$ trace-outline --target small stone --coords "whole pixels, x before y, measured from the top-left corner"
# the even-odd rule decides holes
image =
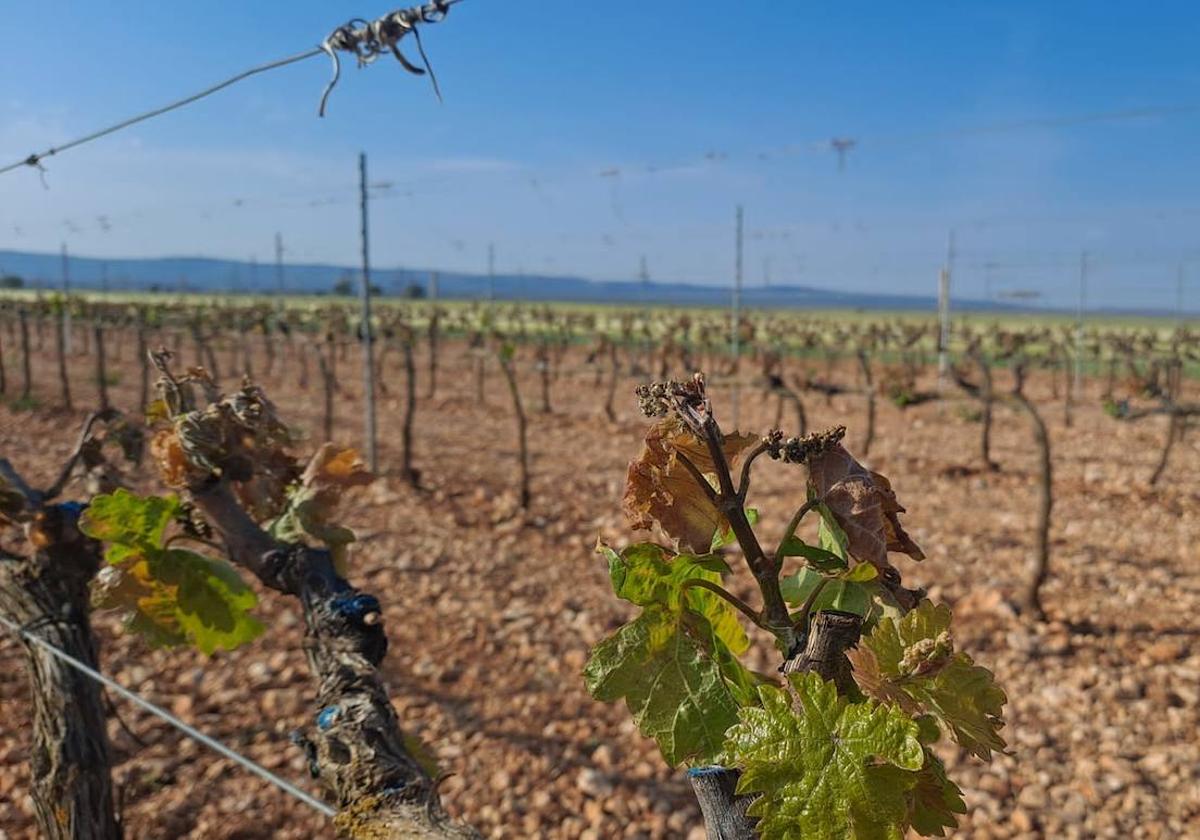
[[[597,799],[605,797],[611,794],[613,790],[613,784],[604,774],[593,768],[586,767],[581,769],[577,777],[577,788],[586,795]]]
[[[1034,825],[1032,818],[1029,813],[1023,808],[1018,807],[1011,812],[1010,821],[1012,826],[1017,832],[1024,833],[1033,831]]]
[[[1046,807],[1048,803],[1048,797],[1046,791],[1041,785],[1035,784],[1031,784],[1021,789],[1017,797],[1018,804],[1033,811],[1040,811]]]

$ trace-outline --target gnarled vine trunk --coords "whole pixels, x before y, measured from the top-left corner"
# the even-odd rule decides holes
[[[1053,500],[1052,489],[1052,465],[1049,435],[1044,421],[1034,405],[1023,393],[1024,371],[1019,367],[1015,370],[1017,384],[1013,393],[1014,398],[1031,419],[1038,458],[1038,489],[1036,537],[1036,550],[1029,566],[1028,577],[1019,596],[1020,607],[1040,621],[1044,621],[1046,616],[1041,597],[1041,589],[1049,575],[1049,531]]]
[[[99,684],[38,645],[23,639],[30,682],[33,717],[31,758],[32,786],[30,791],[41,836],[50,840],[118,840],[124,835],[116,814],[110,772],[111,760]],[[26,558],[0,553],[0,614],[44,641],[93,668],[97,668],[97,646],[90,627],[89,583],[100,565],[100,546],[76,530],[77,512],[66,505],[47,508],[40,529],[66,536]]]

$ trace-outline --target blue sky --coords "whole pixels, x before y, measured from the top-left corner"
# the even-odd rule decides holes
[[[1174,306],[1178,265],[1185,266],[1188,308],[1200,310],[1200,156],[1200,8],[1193,4],[1032,3],[850,4],[671,2],[628,4],[463,0],[445,22],[424,31],[446,102],[388,58],[360,71],[348,63],[323,121],[314,112],[330,69],[324,56],[251,79],[200,103],[47,161],[46,188],[32,170],[0,175],[0,248],[53,251],[65,240],[75,253],[103,256],[205,255],[270,260],[274,231],[282,231],[291,261],[354,261],[357,251],[356,154],[369,153],[372,179],[395,184],[372,208],[373,258],[378,265],[482,270],[492,241],[500,270],[631,278],[644,254],[653,278],[727,284],[732,280],[734,206],[746,205],[746,283],[795,283],[860,290],[932,292],[951,228],[956,234],[955,292],[966,297],[1034,288],[1052,305],[1074,302],[1080,252],[1092,254],[1091,301],[1098,305]],[[308,48],[349,16],[377,16],[389,6],[319,2],[55,4],[2,0],[8,31],[40,34],[6,41],[7,71],[0,82],[0,162],[4,163],[187,93],[254,64]],[[1195,107],[1141,118],[1055,124],[1063,118],[1169,106]],[[827,144],[833,136],[857,139],[842,171]]]

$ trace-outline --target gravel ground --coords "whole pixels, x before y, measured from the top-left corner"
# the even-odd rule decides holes
[[[449,344],[437,396],[419,404],[415,450],[424,488],[417,492],[389,474],[353,497],[346,520],[362,537],[352,557],[354,580],[383,600],[391,648],[384,670],[402,722],[431,747],[447,777],[440,788],[448,808],[495,838],[703,838],[697,809],[680,770],[667,768],[621,707],[599,705],[586,695],[579,675],[589,647],[630,616],[609,591],[605,565],[592,551],[598,536],[620,544],[635,539],[618,513],[626,463],[638,453],[644,423],[636,414],[631,378],[621,386],[617,423],[603,419],[603,392],[575,356],[553,389],[553,413],[539,413],[536,380],[524,381],[534,473],[532,510],[522,515],[515,504],[515,427],[502,378],[491,371],[485,405],[475,405],[471,363],[460,346]],[[1200,604],[1200,451],[1194,438],[1179,445],[1159,487],[1146,487],[1165,431],[1165,419],[1121,425],[1099,412],[1094,382],[1070,429],[1045,380],[1031,387],[1049,422],[1056,470],[1051,580],[1044,591],[1050,622],[1035,627],[1009,608],[1033,545],[1035,462],[1028,421],[1008,407],[998,409],[993,457],[1004,466],[1000,473],[975,472],[978,430],[957,398],[900,410],[881,401],[877,441],[866,463],[889,476],[908,512],[904,524],[929,556],[923,564],[897,559],[908,583],[955,607],[958,645],[995,672],[1009,694],[1007,737],[1012,751],[985,766],[947,745],[942,751],[972,810],[955,837],[1200,837],[1200,628],[1195,617]],[[314,698],[301,651],[302,626],[293,604],[266,592],[260,610],[270,629],[260,640],[232,654],[153,650],[122,632],[113,615],[97,614],[103,668],[118,680],[287,778],[308,787],[304,759],[288,741],[289,730],[312,723]],[[142,838],[304,838],[332,836],[325,818],[119,700],[122,723],[110,722],[128,836]],[[28,796],[27,688],[20,647],[8,637],[0,641],[0,838],[35,838]],[[35,482],[53,473],[73,443],[81,413],[0,407],[0,452]],[[800,474],[769,463],[757,473],[751,501],[762,510],[769,541],[804,495]],[[320,395],[297,388],[295,368],[264,381],[288,421],[317,434]],[[862,438],[863,398],[806,398],[812,426],[846,423],[852,452]],[[380,408],[383,464],[398,464],[399,375],[393,353]],[[348,362],[340,370],[338,439],[360,441],[358,370]],[[119,408],[134,404],[136,372],[127,342],[112,365],[122,378],[111,390]],[[776,410],[754,389],[743,391],[742,428],[765,431]],[[41,402],[52,406],[55,381],[49,355],[34,366]],[[71,363],[76,403],[90,404],[89,358]],[[152,491],[153,477],[138,474],[134,486]],[[773,666],[765,645],[757,667]]]

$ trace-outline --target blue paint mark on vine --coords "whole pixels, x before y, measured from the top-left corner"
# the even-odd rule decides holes
[[[317,717],[317,726],[322,731],[326,731],[332,727],[340,715],[341,711],[340,707],[335,705],[324,708],[319,713]]]
[[[381,611],[380,603],[375,596],[359,593],[357,594],[339,596],[332,601],[331,608],[336,615],[353,620],[360,620],[368,613],[377,613]]]

